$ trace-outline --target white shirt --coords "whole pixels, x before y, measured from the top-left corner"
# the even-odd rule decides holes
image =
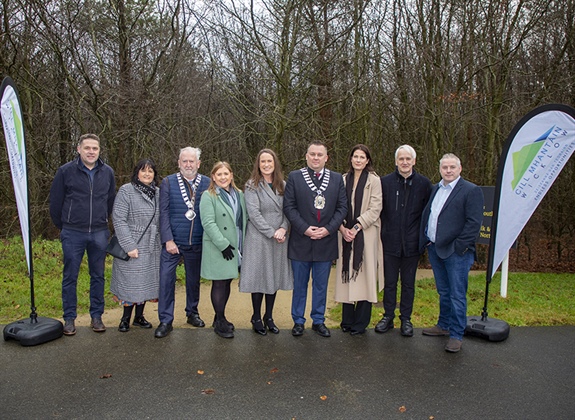
[[[317,172],[312,169],[312,171],[314,174],[315,177],[315,174],[319,173],[319,176],[317,176],[317,179],[321,179],[323,175],[325,167],[323,168],[318,172]]]
[[[455,187],[460,178],[459,176],[457,179],[446,185],[443,184],[443,180],[438,183],[439,188],[431,204],[430,214],[427,225],[427,236],[432,243],[436,241],[438,218],[449,196]]]

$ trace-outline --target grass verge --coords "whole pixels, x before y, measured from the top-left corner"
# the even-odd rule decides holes
[[[488,310],[489,316],[504,320],[513,326],[530,326],[575,325],[575,274],[537,273],[510,273],[508,292],[508,298],[499,297],[500,275],[496,275],[491,283]],[[29,317],[30,311],[30,281],[27,275],[27,267],[21,237],[0,240],[0,325]],[[36,240],[33,244],[33,253],[35,301],[38,315],[57,318],[62,317],[61,298],[61,289],[62,255],[60,241]],[[416,282],[416,294],[412,319],[416,327],[432,326],[436,321],[438,312],[438,297],[433,279],[421,279]],[[485,282],[485,275],[470,276],[468,295],[468,315],[481,315],[484,300]],[[84,258],[78,280],[78,310],[80,314],[88,312],[89,304],[89,277],[86,258]],[[106,307],[111,308],[116,306],[109,291],[109,282],[111,275],[112,257],[108,256],[106,262]],[[372,308],[372,322],[376,323],[383,315],[382,294],[379,295],[379,303]],[[331,310],[330,319],[341,320],[341,304]],[[183,267],[179,266],[177,276],[179,283],[185,277]]]
[[[6,324],[21,319],[29,317],[31,306],[30,281],[21,237],[0,240],[0,324]],[[33,241],[33,259],[35,304],[38,315],[60,319],[62,315],[61,286],[62,274],[62,254],[61,245],[58,240],[40,240]],[[89,275],[86,256],[84,256],[78,278],[77,294],[78,300],[78,314],[87,313],[89,308]],[[109,291],[113,257],[107,256],[105,272],[105,300],[106,308],[116,307],[118,304],[112,300],[112,296]],[[184,279],[183,267],[179,267],[177,273],[177,279]]]
[[[500,293],[500,273],[497,273],[490,284],[488,307],[488,316],[506,321],[512,326],[536,326],[575,325],[575,274],[540,273],[509,273],[507,298],[501,298]],[[412,321],[415,327],[425,327],[435,325],[439,311],[439,300],[433,277],[417,280]],[[484,303],[485,291],[485,274],[470,276],[468,292],[468,315],[481,315]],[[382,294],[380,292],[377,305],[372,306],[372,324],[376,323],[383,317]],[[330,319],[341,319],[341,305],[337,305],[330,313]],[[401,291],[398,285],[398,302]],[[396,318],[400,317],[397,309]]]

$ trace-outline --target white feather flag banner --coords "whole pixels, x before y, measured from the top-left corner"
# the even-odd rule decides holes
[[[514,127],[504,146],[500,161],[494,199],[494,217],[491,235],[490,260],[487,274],[492,277],[503,260],[505,256],[575,150],[575,109],[565,105],[545,105],[530,112]]]

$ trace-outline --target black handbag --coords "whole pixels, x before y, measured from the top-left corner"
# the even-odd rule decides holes
[[[125,261],[129,261],[130,257],[124,250],[120,245],[117,237],[114,233],[111,237],[106,249],[106,252],[111,255],[115,258],[118,258]]]
[[[126,261],[130,260],[130,257],[124,250],[120,245],[116,234],[113,234],[111,237],[106,249],[106,252],[116,258]],[[155,216],[156,210],[155,201],[154,203],[154,213],[148,224],[138,240],[137,243],[138,245],[139,243],[148,229],[151,223]]]

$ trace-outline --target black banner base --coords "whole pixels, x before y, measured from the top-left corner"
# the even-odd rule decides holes
[[[4,340],[7,341],[11,339],[19,341],[22,346],[32,346],[37,345],[60,338],[63,334],[63,325],[59,320],[43,317],[36,317],[35,322],[30,318],[16,321],[5,326],[3,332]]]
[[[467,324],[465,330],[465,335],[478,337],[495,342],[502,341],[508,338],[510,331],[510,327],[508,323],[504,321],[487,317],[484,321],[481,316],[467,316]]]

